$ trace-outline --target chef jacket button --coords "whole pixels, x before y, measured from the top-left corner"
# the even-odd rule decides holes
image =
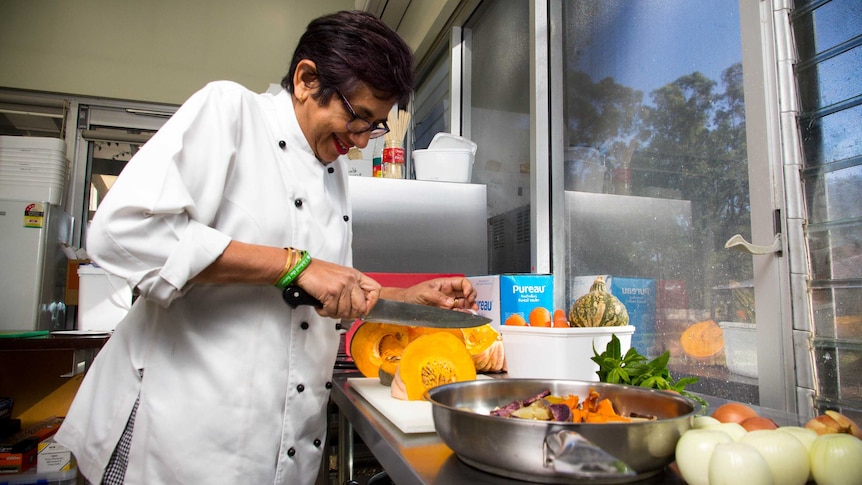
[[[335,324],[335,330],[338,331],[342,330],[342,324],[339,322]]]
[[[331,381],[327,381],[325,384],[325,388],[327,389],[331,389],[332,387],[332,383]]]
[[[287,453],[288,457],[292,457],[296,454],[296,450],[292,447],[288,449]]]
[[[332,173],[335,171],[333,167],[328,167],[327,171],[331,174]]]
[[[294,202],[295,207],[299,208],[300,207],[301,207],[303,203],[302,199],[296,199]]]
[[[303,384],[300,384],[296,386],[297,391],[300,393],[302,393],[304,390],[305,389]]]
[[[278,145],[281,149],[285,149],[286,147],[286,143],[284,140],[280,140],[278,141]]]
[[[345,222],[349,221],[349,216],[345,215],[344,214],[343,219]]]
[[[319,448],[322,443],[320,439],[315,439],[313,442],[313,444],[314,446]]]
[[[309,323],[304,321],[300,324],[301,329],[306,330],[309,328]]]

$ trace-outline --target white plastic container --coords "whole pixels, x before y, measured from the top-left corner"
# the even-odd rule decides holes
[[[132,300],[132,290],[122,278],[108,273],[103,269],[91,264],[85,264],[78,267],[79,284],[77,329],[84,331],[112,331],[120,320],[125,317],[131,306]]]
[[[417,180],[437,181],[467,183],[471,181],[474,156],[470,149],[458,148],[436,148],[434,149],[420,149],[412,152],[412,159]]]
[[[585,328],[555,328],[503,325],[500,329],[502,335],[509,378],[565,379],[591,381],[598,381],[598,365],[592,361],[594,345],[598,353],[604,352],[613,334],[619,339],[623,356],[631,346],[631,338],[635,330],[634,326],[599,327]]]
[[[733,373],[754,378],[758,377],[757,359],[756,328],[755,324],[738,322],[718,322],[723,334],[726,366]]]

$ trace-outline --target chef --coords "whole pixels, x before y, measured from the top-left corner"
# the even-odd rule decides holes
[[[395,103],[406,101],[412,89],[412,53],[402,39],[372,14],[348,10],[313,20],[299,41],[279,94],[256,94],[230,81],[213,82],[190,97],[127,165],[95,214],[86,243],[89,256],[101,267],[126,279],[139,296],[88,372],[56,439],[75,454],[80,471],[91,483],[192,484],[246,483],[263,484],[313,483],[319,473],[326,431],[326,408],[340,335],[336,323],[366,314],[380,297],[449,308],[475,308],[475,290],[464,277],[440,278],[405,289],[386,288],[351,266],[351,209],[348,196],[348,172],[342,154],[388,132],[387,115]],[[281,288],[295,284],[320,301],[323,307],[288,307],[281,298]]]

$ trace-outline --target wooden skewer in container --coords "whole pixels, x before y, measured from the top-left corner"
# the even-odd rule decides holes
[[[405,178],[405,153],[403,142],[410,120],[410,113],[405,110],[394,110],[390,111],[387,121],[390,131],[384,135],[384,146],[382,160],[383,164],[382,175],[385,178]]]

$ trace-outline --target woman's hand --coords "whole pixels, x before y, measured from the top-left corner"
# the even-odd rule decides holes
[[[321,302],[323,306],[316,310],[320,315],[333,318],[350,319],[358,318],[366,314],[373,307],[380,295],[380,284],[374,280],[355,269],[331,263],[318,259],[313,259],[308,267],[296,278],[295,283]]]
[[[397,288],[382,288],[379,297],[383,298],[450,309],[478,310],[476,299],[477,294],[475,289],[466,277],[442,277],[419,283],[411,287],[403,289]]]

